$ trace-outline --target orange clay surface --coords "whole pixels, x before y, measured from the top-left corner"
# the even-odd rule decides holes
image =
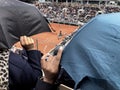
[[[54,32],[46,32],[42,33],[32,36],[35,42],[35,45],[38,50],[39,50],[44,54],[48,52],[52,49],[64,39],[64,37],[70,34],[75,31],[78,27],[79,26],[74,26],[62,24],[52,23],[50,23],[50,27],[52,31],[56,31]],[[60,37],[58,36],[60,31],[62,32],[62,36]],[[18,43],[17,42],[16,46],[20,47],[20,44]]]

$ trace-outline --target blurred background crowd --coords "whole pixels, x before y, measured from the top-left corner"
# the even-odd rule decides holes
[[[34,4],[35,4],[38,9],[39,7],[40,12],[49,20],[47,21],[61,23],[66,24],[77,25],[81,25],[89,21],[89,20],[97,15],[101,14],[114,13],[112,12],[116,13],[114,12],[120,12],[120,6],[116,5],[104,4],[95,4],[87,3],[83,4],[76,2],[58,2],[60,3],[53,2],[55,3],[51,2],[53,3],[49,2],[45,2],[43,3],[42,1],[42,3],[38,1],[34,2]]]

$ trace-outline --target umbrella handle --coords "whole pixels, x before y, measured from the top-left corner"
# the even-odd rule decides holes
[[[38,39],[36,39],[36,49],[38,50],[39,49],[38,46]]]

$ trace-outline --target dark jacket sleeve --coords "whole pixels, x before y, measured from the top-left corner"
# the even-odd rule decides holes
[[[28,62],[33,69],[35,74],[38,76],[38,75],[42,75],[40,61],[43,54],[39,51],[37,50],[29,50],[31,51],[27,51],[28,61]]]
[[[23,56],[21,56],[12,52],[10,53],[9,62],[9,85],[12,87],[22,87],[20,86],[25,87],[31,87],[31,88],[35,86],[37,81],[38,77],[41,77],[42,76],[41,65],[40,67],[41,52],[36,50],[30,50],[32,51],[27,51],[26,54],[28,56],[24,56],[27,58],[23,58]]]
[[[23,83],[25,79],[28,79],[28,81],[31,81],[26,83],[30,83],[30,82],[35,84],[37,81],[38,77],[41,77],[42,75],[41,67],[40,63],[41,57],[42,56],[40,51],[36,50],[29,50],[31,51],[26,51],[27,55],[28,58],[24,68],[24,75],[23,73],[21,77],[23,78]],[[25,76],[26,74],[26,78]]]
[[[59,85],[56,84],[52,84],[54,85],[41,81],[43,80],[38,79],[38,81],[36,85],[35,90],[57,90],[57,86]]]

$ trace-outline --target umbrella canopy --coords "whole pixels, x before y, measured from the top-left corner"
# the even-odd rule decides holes
[[[120,13],[113,13],[111,14],[107,14],[99,15],[94,18],[85,25],[80,29],[77,32],[69,44],[65,47],[62,57],[61,65],[68,73],[73,79],[76,83],[76,86],[74,87],[78,87],[82,89],[80,90],[120,90],[120,60],[120,35]]]
[[[0,48],[11,48],[14,43],[18,41],[19,41],[20,36],[26,35],[28,36],[36,34],[43,32],[49,32],[51,31],[48,25],[48,24],[45,19],[41,14],[38,9],[33,6],[17,0],[0,0]]]

